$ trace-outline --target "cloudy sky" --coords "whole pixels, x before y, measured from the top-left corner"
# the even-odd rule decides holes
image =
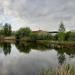
[[[0,22],[4,22],[3,23],[7,22],[11,24],[14,31],[15,30],[16,30],[20,28],[21,27],[29,27],[33,30],[38,30],[39,28],[43,30],[47,30],[50,31],[54,30],[58,30],[59,25],[61,21],[63,21],[67,30],[75,30],[75,0],[0,0]]]

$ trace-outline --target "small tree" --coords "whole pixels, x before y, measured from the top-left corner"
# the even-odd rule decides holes
[[[7,23],[6,23],[3,28],[4,37],[5,36],[11,36],[12,30],[11,29],[11,25],[10,25]]]
[[[59,29],[59,32],[65,32],[65,27],[63,23],[61,22]]]
[[[8,34],[8,26],[7,22],[4,26],[4,36],[7,36]]]
[[[11,27],[11,25],[9,25],[9,31],[8,29],[9,34],[7,35],[11,36],[12,32]]]
[[[58,38],[59,41],[63,41],[65,38],[65,28],[63,23],[61,22],[59,29]]]

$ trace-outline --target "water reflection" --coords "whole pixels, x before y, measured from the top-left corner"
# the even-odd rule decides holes
[[[11,50],[11,44],[9,43],[3,43],[3,50],[5,55],[10,54]]]
[[[19,42],[15,44],[16,48],[21,52],[29,53],[31,50],[32,49],[41,50],[39,51],[44,51],[50,49],[50,47],[45,47],[45,46],[34,43],[23,43]]]
[[[59,48],[51,49],[53,48],[42,46],[44,45],[39,45],[35,43],[19,43],[13,44],[7,43],[3,43],[1,44],[0,45],[0,51],[1,49],[4,53],[5,54],[1,53],[0,54],[0,75],[36,75],[36,73],[41,72],[39,71],[43,68],[47,68],[49,67],[54,68],[58,66],[58,65],[62,65],[62,64],[67,62],[67,64],[69,60],[69,63],[75,63],[75,50],[73,49],[69,49]]]
[[[58,60],[60,65],[64,64],[65,60],[65,55],[63,54],[58,54]]]
[[[75,55],[75,48],[55,48],[55,50],[56,50],[60,53],[58,54],[65,53],[69,55],[72,55],[70,54]]]
[[[17,42],[15,45],[18,51],[19,50],[21,52],[25,53],[29,53],[31,50],[32,49],[43,51],[49,50],[52,49],[54,49],[50,47],[45,47],[45,46],[34,43],[25,43]],[[64,53],[68,54],[70,57],[70,58],[75,56],[75,49],[74,48],[53,48],[59,53],[58,54],[59,59],[62,58],[64,59],[62,60],[66,59],[64,57]],[[0,48],[2,48],[5,55],[12,53],[11,52],[11,43],[0,43]]]
[[[11,53],[11,44],[9,43],[1,43],[0,46],[3,50],[4,54],[6,55]]]
[[[60,65],[64,64],[66,60],[66,55],[65,55],[66,53],[69,57],[70,58],[74,58],[75,56],[75,49],[73,48],[56,48],[54,49],[58,52],[57,57],[58,55],[58,60]]]
[[[31,47],[28,43],[26,44],[20,43],[16,43],[15,45],[17,49],[21,52],[29,53],[31,49]]]

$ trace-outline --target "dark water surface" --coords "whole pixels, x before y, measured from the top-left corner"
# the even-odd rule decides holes
[[[41,69],[50,68],[55,68],[59,65],[61,65],[65,63],[75,64],[75,49],[53,49],[38,45],[27,44],[25,45],[22,44],[18,45],[7,43],[2,43],[4,44],[0,44],[0,75],[35,75],[40,72]]]

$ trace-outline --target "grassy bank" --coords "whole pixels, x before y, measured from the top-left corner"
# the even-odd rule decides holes
[[[75,64],[74,66],[72,65],[63,65],[54,70],[49,69],[47,70],[41,71],[39,75],[75,75]]]
[[[27,37],[25,37],[23,38],[19,41],[24,43],[28,42],[35,43],[41,45],[42,45],[46,47],[59,48],[75,48],[75,41],[58,41],[46,40],[36,40],[34,41]]]
[[[75,41],[59,41],[45,40],[37,40],[33,41],[30,37],[24,37],[19,40],[18,38],[18,41],[25,43],[28,42],[36,43],[40,45],[42,45],[47,47],[51,47],[55,48],[53,47],[58,48],[75,48]],[[15,36],[11,36],[9,37],[2,37],[0,38],[0,42],[14,42],[15,43],[17,39],[16,40]]]

